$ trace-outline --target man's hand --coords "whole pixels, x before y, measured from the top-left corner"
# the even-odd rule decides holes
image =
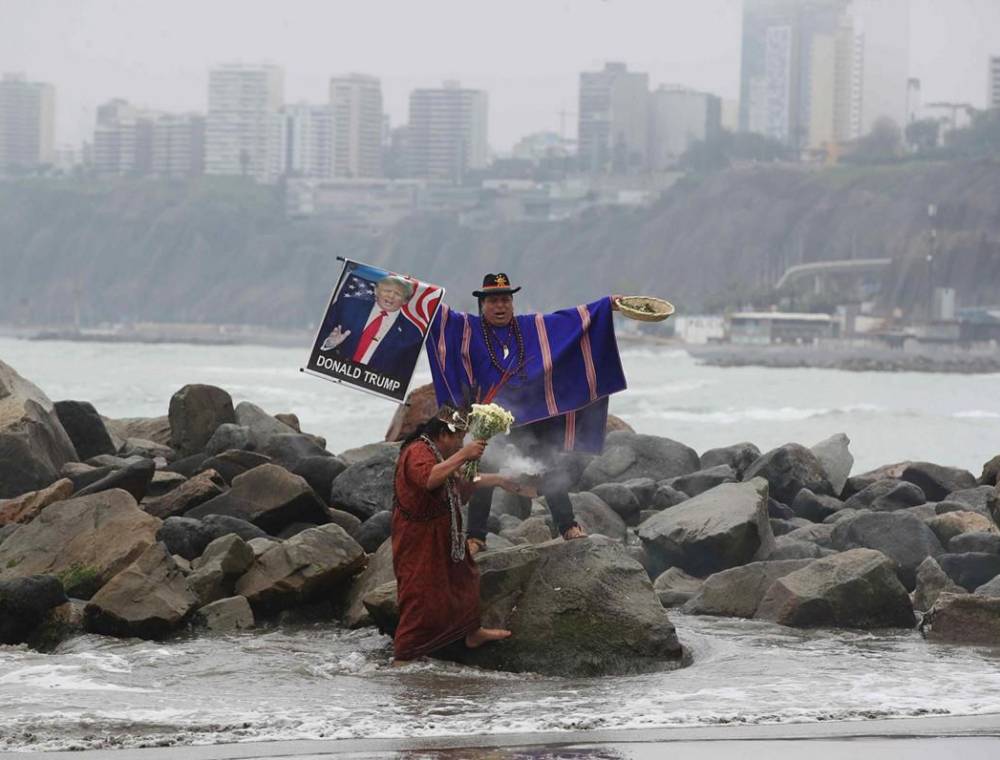
[[[481,458],[487,445],[486,440],[474,440],[461,448],[459,454],[465,461],[473,460],[477,460]]]
[[[329,351],[341,345],[351,334],[351,330],[344,330],[340,325],[336,325],[326,338],[321,346],[321,351]]]
[[[619,310],[619,301],[624,297],[620,295],[611,295],[612,308],[615,312]]]

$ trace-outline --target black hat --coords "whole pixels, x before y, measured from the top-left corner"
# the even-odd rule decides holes
[[[517,293],[522,287],[512,288],[508,276],[504,273],[499,273],[495,274],[489,273],[484,276],[483,281],[482,289],[473,291],[473,296],[477,298],[484,298],[491,295],[504,295]]]

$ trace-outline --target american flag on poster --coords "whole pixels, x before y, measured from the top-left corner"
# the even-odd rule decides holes
[[[402,307],[401,313],[408,319],[423,333],[427,332],[431,320],[443,295],[443,288],[416,280],[410,276],[405,278],[414,284],[415,288],[414,294],[408,303]]]

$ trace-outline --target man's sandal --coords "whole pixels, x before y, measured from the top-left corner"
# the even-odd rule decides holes
[[[471,537],[467,537],[467,548],[469,555],[473,557],[480,552],[486,550],[486,543],[482,539]]]
[[[562,534],[562,538],[566,541],[584,538],[588,536],[584,529],[578,525],[574,524],[565,530]]]

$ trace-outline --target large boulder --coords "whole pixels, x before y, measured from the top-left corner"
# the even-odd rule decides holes
[[[200,518],[212,514],[226,515],[245,520],[272,534],[277,534],[285,527],[295,522],[305,522],[321,525],[330,521],[326,506],[303,479],[276,465],[264,464],[235,477],[230,490],[188,511],[186,516]]]
[[[366,553],[373,553],[388,539],[391,531],[392,512],[386,510],[377,513],[363,522],[357,529],[349,534],[362,546]]]
[[[893,511],[923,504],[927,502],[927,498],[921,489],[914,484],[893,479],[882,479],[871,484],[852,496],[845,502],[844,507],[848,509],[867,509],[875,511]]]
[[[763,558],[770,561],[787,560],[814,559],[836,553],[832,550],[823,548],[814,542],[789,538],[789,533],[775,538],[774,548]]]
[[[170,517],[166,519],[155,537],[167,546],[171,554],[179,556],[187,560],[194,560],[202,555],[210,543],[221,537],[233,534],[248,542],[258,538],[267,538],[267,534],[252,524],[234,517],[219,515],[208,515],[202,520],[186,517]]]
[[[501,530],[500,535],[515,545],[526,544],[538,544],[545,543],[553,538],[553,531],[544,517],[534,516],[521,521],[518,525]]]
[[[966,511],[954,511],[937,515],[927,520],[927,524],[935,533],[943,546],[947,546],[953,537],[966,533],[987,533],[1000,534],[1000,529],[993,523],[992,519],[976,512]]]
[[[771,585],[757,609],[755,617],[785,625],[800,627],[828,626],[858,628],[911,627],[916,623],[911,602],[905,589],[897,578],[893,561],[880,552],[870,549],[854,549],[838,554],[812,561],[808,565],[777,580]]]
[[[117,454],[117,448],[101,417],[90,402],[66,400],[55,402],[54,407],[58,418],[73,444],[78,457],[82,461],[101,454]]]
[[[178,628],[185,619],[198,605],[197,596],[189,589],[185,576],[163,544],[157,543],[147,548],[137,560],[113,578],[92,597],[85,609],[85,625],[88,631],[117,636],[150,639],[162,638]]]
[[[318,457],[326,457],[336,461],[334,455],[319,445],[314,437],[300,433],[275,434],[268,438],[261,449],[261,453],[269,456],[274,463],[292,470],[304,459]],[[342,463],[341,471],[347,465]]]
[[[162,521],[143,512],[129,494],[118,489],[83,497],[77,497],[48,506],[30,523],[23,526],[0,546],[0,580],[30,575],[49,574],[59,577],[69,597],[88,598],[147,549],[153,542]]]
[[[964,469],[939,465],[927,462],[913,462],[906,467],[900,476],[902,480],[912,483],[920,487],[926,496],[928,501],[940,501],[945,499],[951,492],[972,488],[977,485],[977,480],[971,473]]]
[[[528,545],[480,555],[482,625],[489,627],[506,627],[513,632],[512,638],[470,651],[459,644],[438,653],[467,664],[493,669],[570,677],[584,677],[656,671],[679,666],[684,651],[643,567],[629,557],[623,544],[599,536],[566,542],[558,540],[535,546]],[[366,596],[365,603],[381,630],[394,630],[396,617],[394,584],[389,583]]]
[[[691,498],[690,495],[683,492],[665,483],[659,485],[653,495],[652,501],[649,506],[652,510],[659,511],[675,506]]]
[[[245,598],[241,596],[235,596],[214,601],[196,610],[193,619],[195,626],[217,633],[228,632],[250,629],[255,626],[255,621],[251,607]]]
[[[51,609],[68,602],[60,580],[52,575],[33,575],[25,577],[0,581],[0,644],[18,644],[26,641],[32,631],[42,623]]]
[[[1000,575],[1000,555],[985,553],[970,552],[961,554],[946,553],[937,557],[937,561],[944,572],[958,585],[971,592]]]
[[[916,586],[912,597],[914,608],[919,611],[926,612],[931,608],[942,593],[953,593],[966,594],[966,590],[956,584],[941,568],[937,561],[932,557],[927,557],[917,570],[916,577]]]
[[[333,480],[329,500],[330,505],[353,514],[362,520],[366,520],[377,512],[392,509],[393,503],[393,480],[399,453],[398,447],[383,445],[372,450],[369,456],[351,464]]]
[[[265,551],[236,583],[236,593],[247,598],[256,613],[271,614],[330,594],[364,567],[366,560],[364,550],[341,528],[334,523],[306,530]]]
[[[228,450],[219,454],[205,458],[201,458],[194,470],[195,473],[211,469],[217,471],[226,483],[230,484],[239,476],[259,466],[271,463],[270,458],[258,452],[243,450]]]
[[[879,480],[892,479],[899,479],[904,469],[911,464],[909,460],[879,467],[864,473],[849,477],[843,491],[840,495],[842,499],[847,499]]]
[[[222,389],[211,385],[199,384],[187,384],[174,393],[170,400],[168,414],[171,431],[171,444],[183,457],[202,450],[220,425],[236,423],[232,399],[229,393]]]
[[[810,564],[813,559],[792,559],[786,560],[753,562],[743,566],[731,568],[709,576],[703,583],[698,593],[683,607],[686,613],[752,618],[768,590],[775,581]]]
[[[415,388],[407,394],[405,403],[398,407],[385,434],[385,441],[392,442],[402,441],[437,412],[438,406],[433,384],[426,384]]]
[[[640,509],[640,503],[632,489],[622,483],[606,483],[594,487],[591,492],[602,501],[624,520],[628,521],[638,516]]]
[[[992,519],[992,515],[996,513],[1000,496],[994,486],[981,485],[974,488],[958,490],[947,495],[945,502],[957,502],[965,505],[964,509],[977,512]]]
[[[658,481],[697,471],[700,466],[698,455],[693,449],[667,438],[624,432],[614,432],[607,435],[604,452],[587,465],[582,475],[581,486],[584,490],[606,482],[621,482],[640,477],[649,477]]]
[[[1000,644],[1000,598],[980,595],[960,595],[943,593],[924,618],[922,629],[925,635],[934,640],[945,642],[975,644],[993,646]]]
[[[192,571],[188,576],[188,585],[197,598],[200,607],[232,595],[234,584],[252,565],[255,558],[253,549],[242,539],[234,534],[228,534],[212,541],[201,555],[191,563]]]
[[[65,463],[79,460],[74,446],[59,420],[53,404],[40,389],[19,375],[12,367],[0,361],[0,498],[12,498],[28,492],[42,489],[58,479],[60,470]]]
[[[831,546],[841,551],[864,548],[880,551],[897,563],[899,577],[905,587],[911,590],[915,587],[916,568],[929,556],[936,557],[943,553],[944,549],[932,530],[920,519],[904,511],[890,512],[863,512],[837,523],[831,536]]]
[[[226,423],[219,425],[201,450],[206,456],[213,456],[232,449],[237,450],[247,450],[252,449],[254,445],[250,429],[251,428],[233,423]]]
[[[834,497],[813,493],[809,488],[802,488],[789,506],[794,514],[807,520],[817,523],[821,523],[827,518],[845,507],[844,503]]]
[[[700,469],[706,469],[721,465],[729,465],[737,474],[739,479],[743,479],[743,474],[748,467],[762,455],[759,449],[754,443],[742,442],[730,446],[712,449],[703,453],[700,458]]]
[[[962,533],[952,538],[947,545],[948,551],[952,553],[979,552],[984,553],[1000,554],[1000,536],[992,532]]]
[[[855,459],[849,450],[850,439],[843,433],[837,433],[811,447],[811,451],[816,457],[826,474],[835,495],[841,494],[848,480]]]
[[[680,568],[672,567],[657,576],[654,582],[654,589],[661,604],[666,608],[680,606],[687,602],[699,592],[704,581],[685,572]]]
[[[749,466],[744,473],[744,480],[748,481],[756,477],[762,477],[769,483],[771,496],[783,504],[790,504],[801,489],[806,487],[816,494],[835,495],[822,465],[815,455],[808,449],[796,443],[789,443],[765,453]]]
[[[668,566],[676,565],[695,575],[705,575],[749,562],[759,554],[769,552],[774,540],[767,514],[768,484],[760,477],[744,483],[725,483],[654,516],[640,525],[638,534],[649,553],[656,556]]]
[[[0,499],[0,526],[11,524],[22,524],[30,522],[46,507],[56,502],[68,499],[73,493],[73,484],[69,479],[63,478],[44,489],[27,493],[12,499]]]
[[[599,534],[624,542],[627,529],[624,520],[601,499],[593,493],[583,492],[570,495],[574,516],[579,525],[590,535]]]
[[[300,459],[290,468],[291,472],[304,478],[317,494],[324,498],[328,497],[331,492],[333,481],[346,469],[347,464],[337,457],[327,454],[323,455],[306,456]]]
[[[979,479],[979,484],[984,485],[995,486],[1000,485],[1000,453],[986,462],[983,466],[982,473]]]
[[[114,489],[124,490],[128,493],[138,502],[144,498],[151,483],[155,472],[155,465],[153,461],[146,459],[138,459],[119,469],[115,469],[100,479],[76,491],[76,496],[84,496]]]
[[[171,446],[171,431],[169,417],[165,415],[160,417],[146,418],[126,418],[116,419],[102,418],[108,431],[119,447],[129,438],[137,438],[152,441],[163,446]]]
[[[365,569],[354,578],[346,596],[342,621],[350,628],[357,628],[373,624],[371,616],[363,602],[366,595],[383,584],[394,582],[395,577],[394,572],[391,540],[385,540],[369,558]]]
[[[238,424],[249,428],[251,441],[257,450],[263,449],[272,435],[296,434],[298,431],[267,413],[259,407],[249,402],[244,401],[237,405],[234,410],[235,420]]]
[[[211,469],[197,474],[161,496],[144,500],[142,506],[146,512],[162,519],[183,515],[192,509],[224,493],[227,487],[225,482],[217,472]]]
[[[665,480],[661,482],[691,496],[696,496],[723,483],[737,482],[739,479],[735,470],[727,464],[722,464]]]

